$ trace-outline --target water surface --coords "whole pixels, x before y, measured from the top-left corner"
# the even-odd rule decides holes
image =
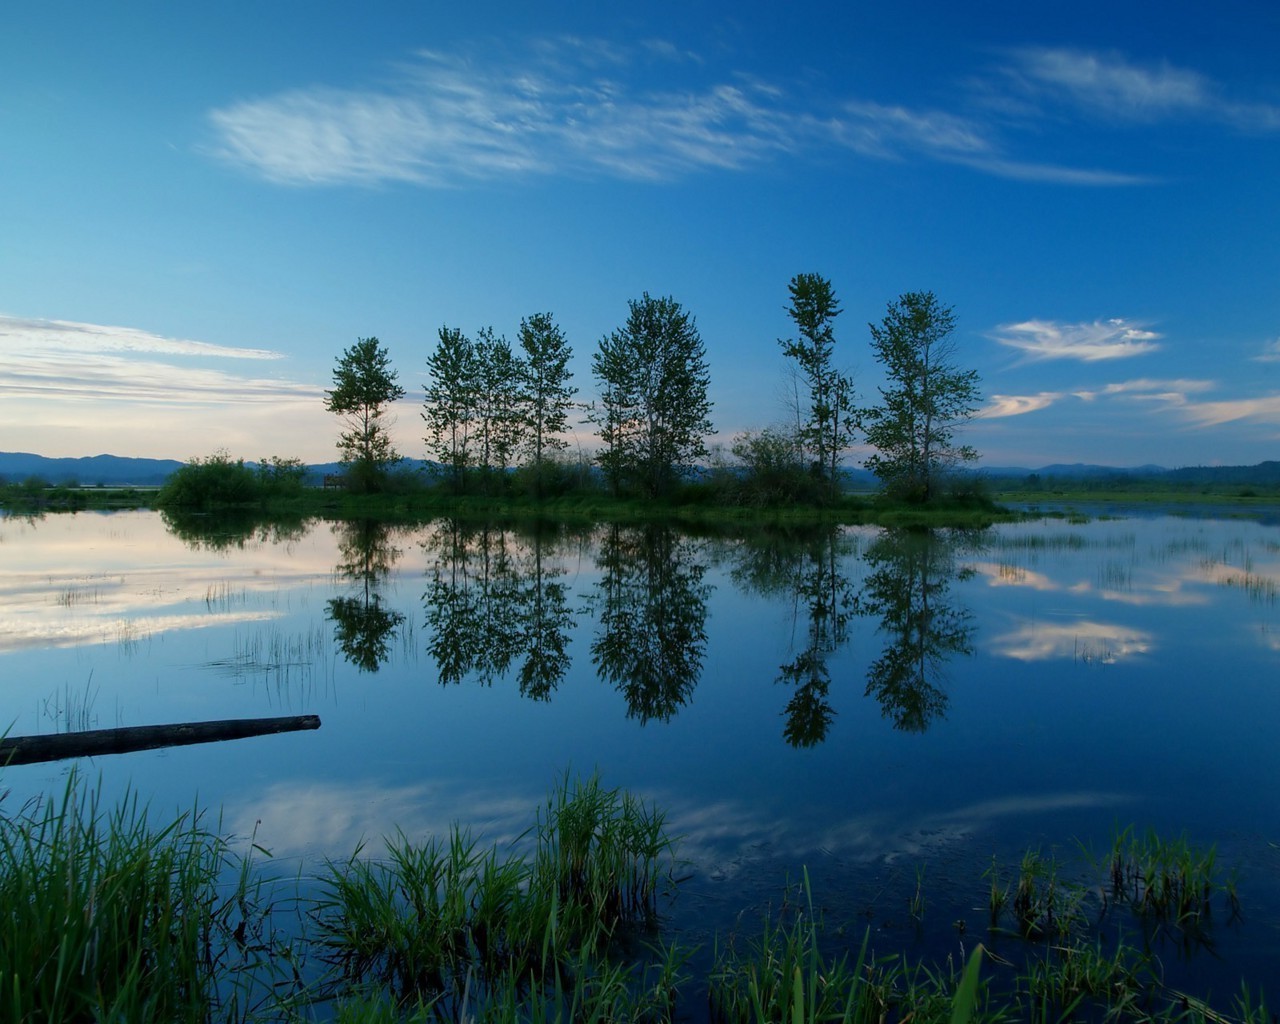
[[[1033,846],[1079,860],[1079,848],[1105,849],[1119,824],[1217,844],[1224,861],[1241,865],[1246,922],[1219,929],[1219,959],[1194,967],[1218,993],[1261,982],[1280,949],[1280,804],[1273,787],[1280,774],[1280,528],[1246,521],[1159,517],[1072,523],[1054,519],[969,532],[839,528],[741,536],[697,536],[659,525],[579,528],[441,521],[408,528],[370,522],[229,524],[143,512],[0,519],[0,718],[12,734],[288,714],[319,714],[320,731],[98,758],[81,764],[110,796],[131,789],[160,809],[219,808],[227,830],[255,838],[285,864],[344,857],[398,829],[417,839],[459,821],[500,842],[522,832],[556,777],[590,770],[663,806],[691,875],[670,910],[672,926],[699,941],[767,903],[806,868],[830,916],[871,927],[882,947],[948,952],[983,935],[983,869]],[[8,805],[64,785],[70,762],[5,769]],[[931,883],[926,929],[906,915],[919,871]]]

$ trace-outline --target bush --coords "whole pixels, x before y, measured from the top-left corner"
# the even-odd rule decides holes
[[[158,493],[157,504],[161,507],[193,509],[260,503],[269,499],[296,496],[303,491],[306,469],[300,460],[274,457],[264,460],[256,469],[245,464],[243,459],[232,460],[224,449],[206,458],[194,458],[171,475]]]

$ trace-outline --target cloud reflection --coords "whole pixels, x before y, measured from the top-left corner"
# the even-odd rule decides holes
[[[993,654],[1027,662],[1067,658],[1078,661],[1110,664],[1125,658],[1150,652],[1154,647],[1154,636],[1148,632],[1118,625],[1085,620],[1080,620],[1064,625],[1048,625],[1041,623],[1029,623],[990,641],[989,648]]]

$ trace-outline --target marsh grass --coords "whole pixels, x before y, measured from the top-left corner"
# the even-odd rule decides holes
[[[401,833],[388,841],[388,858],[376,862],[354,854],[348,861],[328,864],[314,916],[321,955],[336,971],[329,989],[336,994],[359,992],[370,984],[391,993],[395,1003],[429,1008],[432,1015],[451,1020],[496,1014],[501,1019],[629,1019],[667,1015],[674,1004],[687,953],[677,946],[661,946],[650,930],[656,919],[658,887],[673,850],[661,814],[630,794],[602,786],[598,777],[570,780],[566,774],[554,789],[532,830],[533,852],[529,857],[480,846],[468,832],[455,828],[446,837],[415,843]],[[655,939],[637,956],[634,946]]]
[[[224,884],[235,859],[223,837],[206,828],[195,812],[156,828],[135,799],[126,799],[110,811],[102,806],[97,791],[83,789],[74,772],[60,799],[46,799],[0,819],[0,897],[5,933],[0,945],[0,1015],[12,1021],[205,1021],[221,1010],[232,1016],[249,1004],[242,982],[262,964],[256,921],[243,913],[257,900],[248,870],[238,873],[239,885],[228,891]]]
[[[866,932],[856,955],[824,953],[822,918],[814,910],[807,872],[801,889],[789,893],[776,911],[766,912],[759,939],[748,939],[739,950],[736,938],[717,953],[708,991],[710,1018],[717,1024],[814,1024],[825,1021],[855,1024],[896,1020],[922,1023],[995,1019],[987,1005],[987,989],[980,976],[983,947],[977,946],[961,972],[951,963],[936,969],[895,957],[876,959],[870,949],[870,929]]]
[[[644,1022],[662,1024],[699,1017],[683,995],[695,950],[661,939],[658,895],[673,871],[674,852],[659,811],[599,780],[560,778],[528,832],[505,850],[483,845],[460,827],[419,844],[397,833],[381,860],[354,854],[293,891],[264,879],[254,858],[232,852],[231,842],[193,811],[157,828],[135,799],[107,809],[74,773],[60,799],[36,802],[0,819],[0,1019],[25,1022],[227,1022],[329,1020],[344,1024]],[[1234,897],[1212,851],[1125,830],[1091,867],[1114,887],[1065,879],[1057,860],[1030,849],[1016,868],[986,872],[993,932],[1021,936],[1013,961],[961,943],[937,964],[875,954],[871,927],[851,944],[842,926],[829,930],[815,906],[807,873],[754,928],[740,926],[716,946],[704,976],[708,1018],[715,1024],[858,1024],[862,1022],[1103,1021],[1275,1024],[1262,997],[1243,987],[1227,1012],[1166,986],[1154,947],[1135,947],[1103,923],[1123,917],[1207,927],[1207,900]],[[285,939],[274,923],[291,907],[298,920]],[[924,868],[916,874],[916,893],[923,902]],[[1085,911],[1100,899],[1096,921]]]
[[[1234,876],[1223,877],[1217,862],[1216,847],[1202,849],[1194,846],[1183,836],[1165,840],[1153,831],[1138,835],[1129,827],[1116,835],[1108,862],[1112,898],[1123,902],[1141,918],[1173,923],[1183,930],[1194,934],[1202,931],[1211,918],[1213,897],[1222,896],[1234,917],[1240,911]]]

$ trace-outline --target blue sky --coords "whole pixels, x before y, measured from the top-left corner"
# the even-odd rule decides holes
[[[359,336],[379,336],[409,390],[393,428],[402,453],[425,455],[420,407],[426,360],[441,325],[515,335],[522,316],[551,310],[570,339],[581,397],[591,398],[590,355],[640,294],[672,295],[694,314],[709,354],[717,441],[782,420],[787,281],[801,271],[830,277],[843,304],[836,345],[865,405],[881,383],[867,328],[901,292],[930,289],[957,314],[956,362],[981,374],[984,406],[965,434],[989,466],[1085,461],[1115,465],[1249,463],[1280,457],[1280,8],[1263,2],[778,4],[418,3],[91,4],[50,1],[0,9],[0,448],[57,456],[108,453],[185,459],[224,447],[234,455],[334,459],[337,424],[321,405],[336,357]]]

